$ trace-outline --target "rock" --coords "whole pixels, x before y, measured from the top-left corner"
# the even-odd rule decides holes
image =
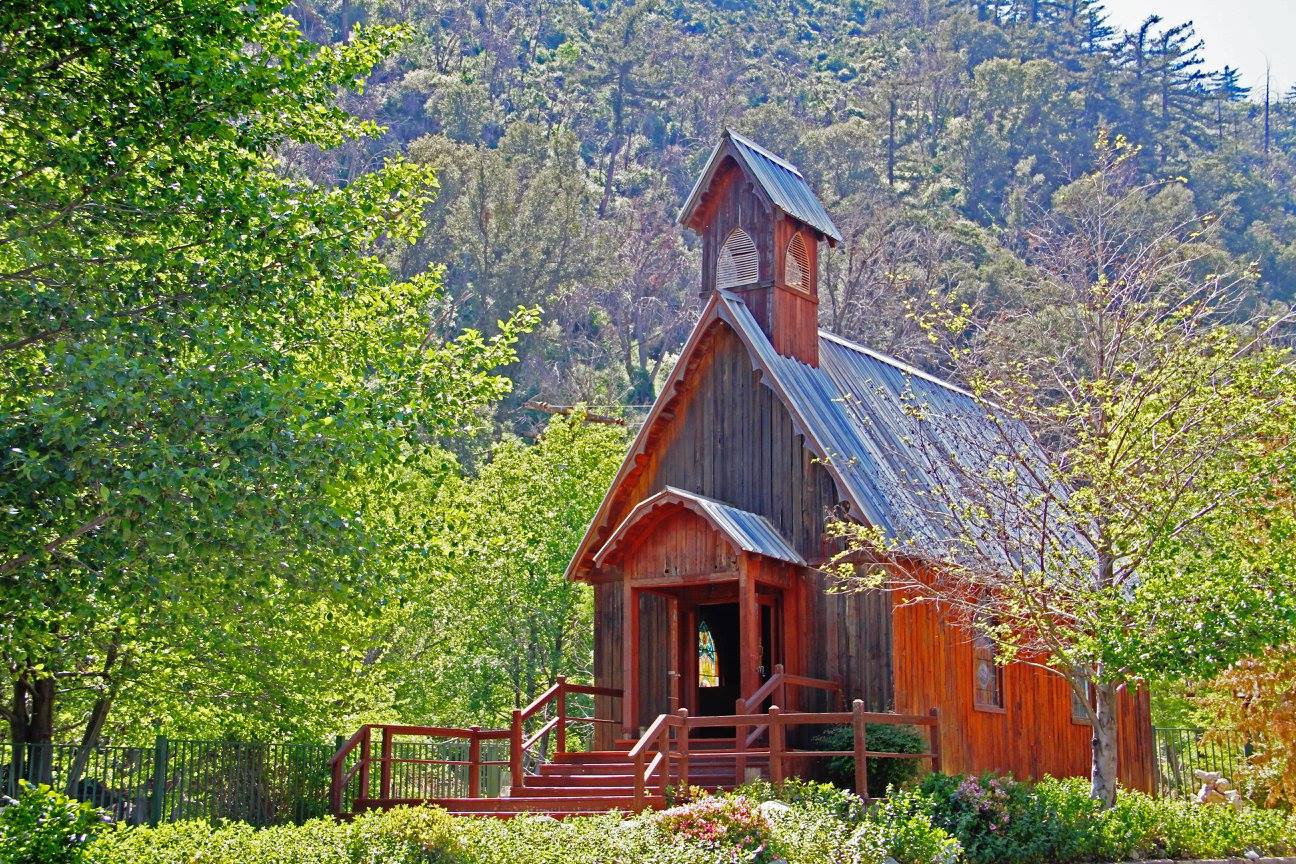
[[[776,821],[792,809],[785,803],[773,800],[763,802],[757,807],[760,812],[768,821]]]

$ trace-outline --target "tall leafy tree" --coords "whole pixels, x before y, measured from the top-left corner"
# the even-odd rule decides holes
[[[429,338],[425,311],[438,290],[433,277],[394,282],[373,254],[380,240],[412,240],[435,184],[431,170],[397,159],[344,185],[317,186],[286,170],[277,153],[335,145],[379,130],[338,108],[338,89],[353,90],[402,36],[392,28],[356,29],[347,43],[325,48],[303,39],[295,21],[267,7],[223,0],[170,3],[118,0],[105,4],[27,3],[0,10],[0,115],[0,461],[0,651],[12,699],[0,711],[18,742],[50,741],[60,701],[90,695],[72,726],[88,745],[98,738],[124,678],[174,647],[181,658],[234,647],[224,636],[274,613],[276,603],[356,602],[373,576],[381,541],[364,522],[369,505],[351,481],[358,474],[374,482],[416,443],[459,431],[476,421],[475,410],[507,387],[491,370],[510,358],[511,326],[490,342],[471,332],[451,344]]]
[[[909,426],[899,431],[920,457],[908,470],[933,481],[914,487],[929,532],[883,536],[867,525],[843,525],[852,553],[881,554],[887,565],[863,572],[843,570],[848,585],[896,588],[915,601],[937,601],[964,624],[999,642],[1004,658],[1040,665],[1066,678],[1093,724],[1092,791],[1108,807],[1115,801],[1118,691],[1142,681],[1202,676],[1291,634],[1296,611],[1288,497],[1293,479],[1288,433],[1296,417],[1296,378],[1288,352],[1269,344],[1274,320],[1236,318],[1239,285],[1195,218],[1175,186],[1152,191],[1131,182],[1132,156],[1117,150],[1102,169],[1059,192],[1054,209],[1031,230],[1037,281],[1029,301],[974,323],[963,312],[935,317],[931,334],[957,336],[952,359],[993,422],[994,433],[970,432],[960,412],[914,399]],[[905,566],[914,558],[935,562],[928,570]]]

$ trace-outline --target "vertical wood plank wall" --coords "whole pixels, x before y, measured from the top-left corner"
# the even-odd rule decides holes
[[[795,433],[790,416],[770,390],[758,381],[744,346],[723,324],[715,335],[709,361],[694,370],[692,384],[661,437],[647,455],[635,482],[611,511],[609,523],[615,527],[638,502],[669,485],[706,495],[768,518],[779,531],[808,560],[821,560],[825,551],[824,524],[840,500],[831,477]],[[885,596],[825,594],[825,576],[806,570],[795,589],[803,617],[798,625],[807,636],[799,642],[799,652],[786,658],[790,671],[843,681],[848,700],[863,699],[870,710],[887,710],[892,705],[892,665],[890,661],[890,604]],[[599,686],[622,687],[620,585],[596,588],[596,675]],[[704,543],[700,538],[667,540],[668,532],[660,530],[636,552],[636,571],[646,575],[674,563],[691,568],[688,543]],[[648,617],[641,618],[641,639],[651,632]],[[825,697],[806,696],[809,708]],[[688,535],[687,519],[678,526]]]
[[[1088,776],[1091,732],[1090,726],[1072,721],[1070,688],[1059,675],[1017,662],[1003,668],[1004,711],[992,712],[974,708],[972,647],[967,631],[944,619],[933,604],[896,605],[893,632],[896,710],[903,713],[924,713],[933,706],[940,708],[943,770],[949,773],[993,771],[1010,772],[1021,779],[1045,776]],[[1122,784],[1151,792],[1153,766],[1149,701],[1145,690],[1121,695],[1119,725],[1119,774]]]

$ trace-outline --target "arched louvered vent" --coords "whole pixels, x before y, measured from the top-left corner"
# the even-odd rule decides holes
[[[718,256],[716,275],[716,288],[723,289],[749,285],[758,282],[759,264],[758,251],[750,236],[740,228],[735,228],[727,238]]]
[[[801,234],[794,234],[786,250],[784,258],[784,282],[790,289],[807,292],[811,290],[811,273],[808,253]]]

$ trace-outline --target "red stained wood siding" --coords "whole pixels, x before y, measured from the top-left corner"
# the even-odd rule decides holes
[[[934,603],[897,605],[894,612],[893,633],[896,710],[902,713],[922,713],[933,707],[939,707],[943,770],[948,773],[1009,772],[1020,779],[1053,776],[1089,776],[1091,727],[1071,720],[1070,687],[1060,675],[1025,663],[1012,663],[1003,668],[1003,711],[978,710],[973,703],[973,661],[971,637],[965,629],[945,620]],[[1129,787],[1150,791],[1152,783],[1152,755],[1150,713],[1147,692],[1143,690],[1121,694],[1119,725],[1119,780]]]

